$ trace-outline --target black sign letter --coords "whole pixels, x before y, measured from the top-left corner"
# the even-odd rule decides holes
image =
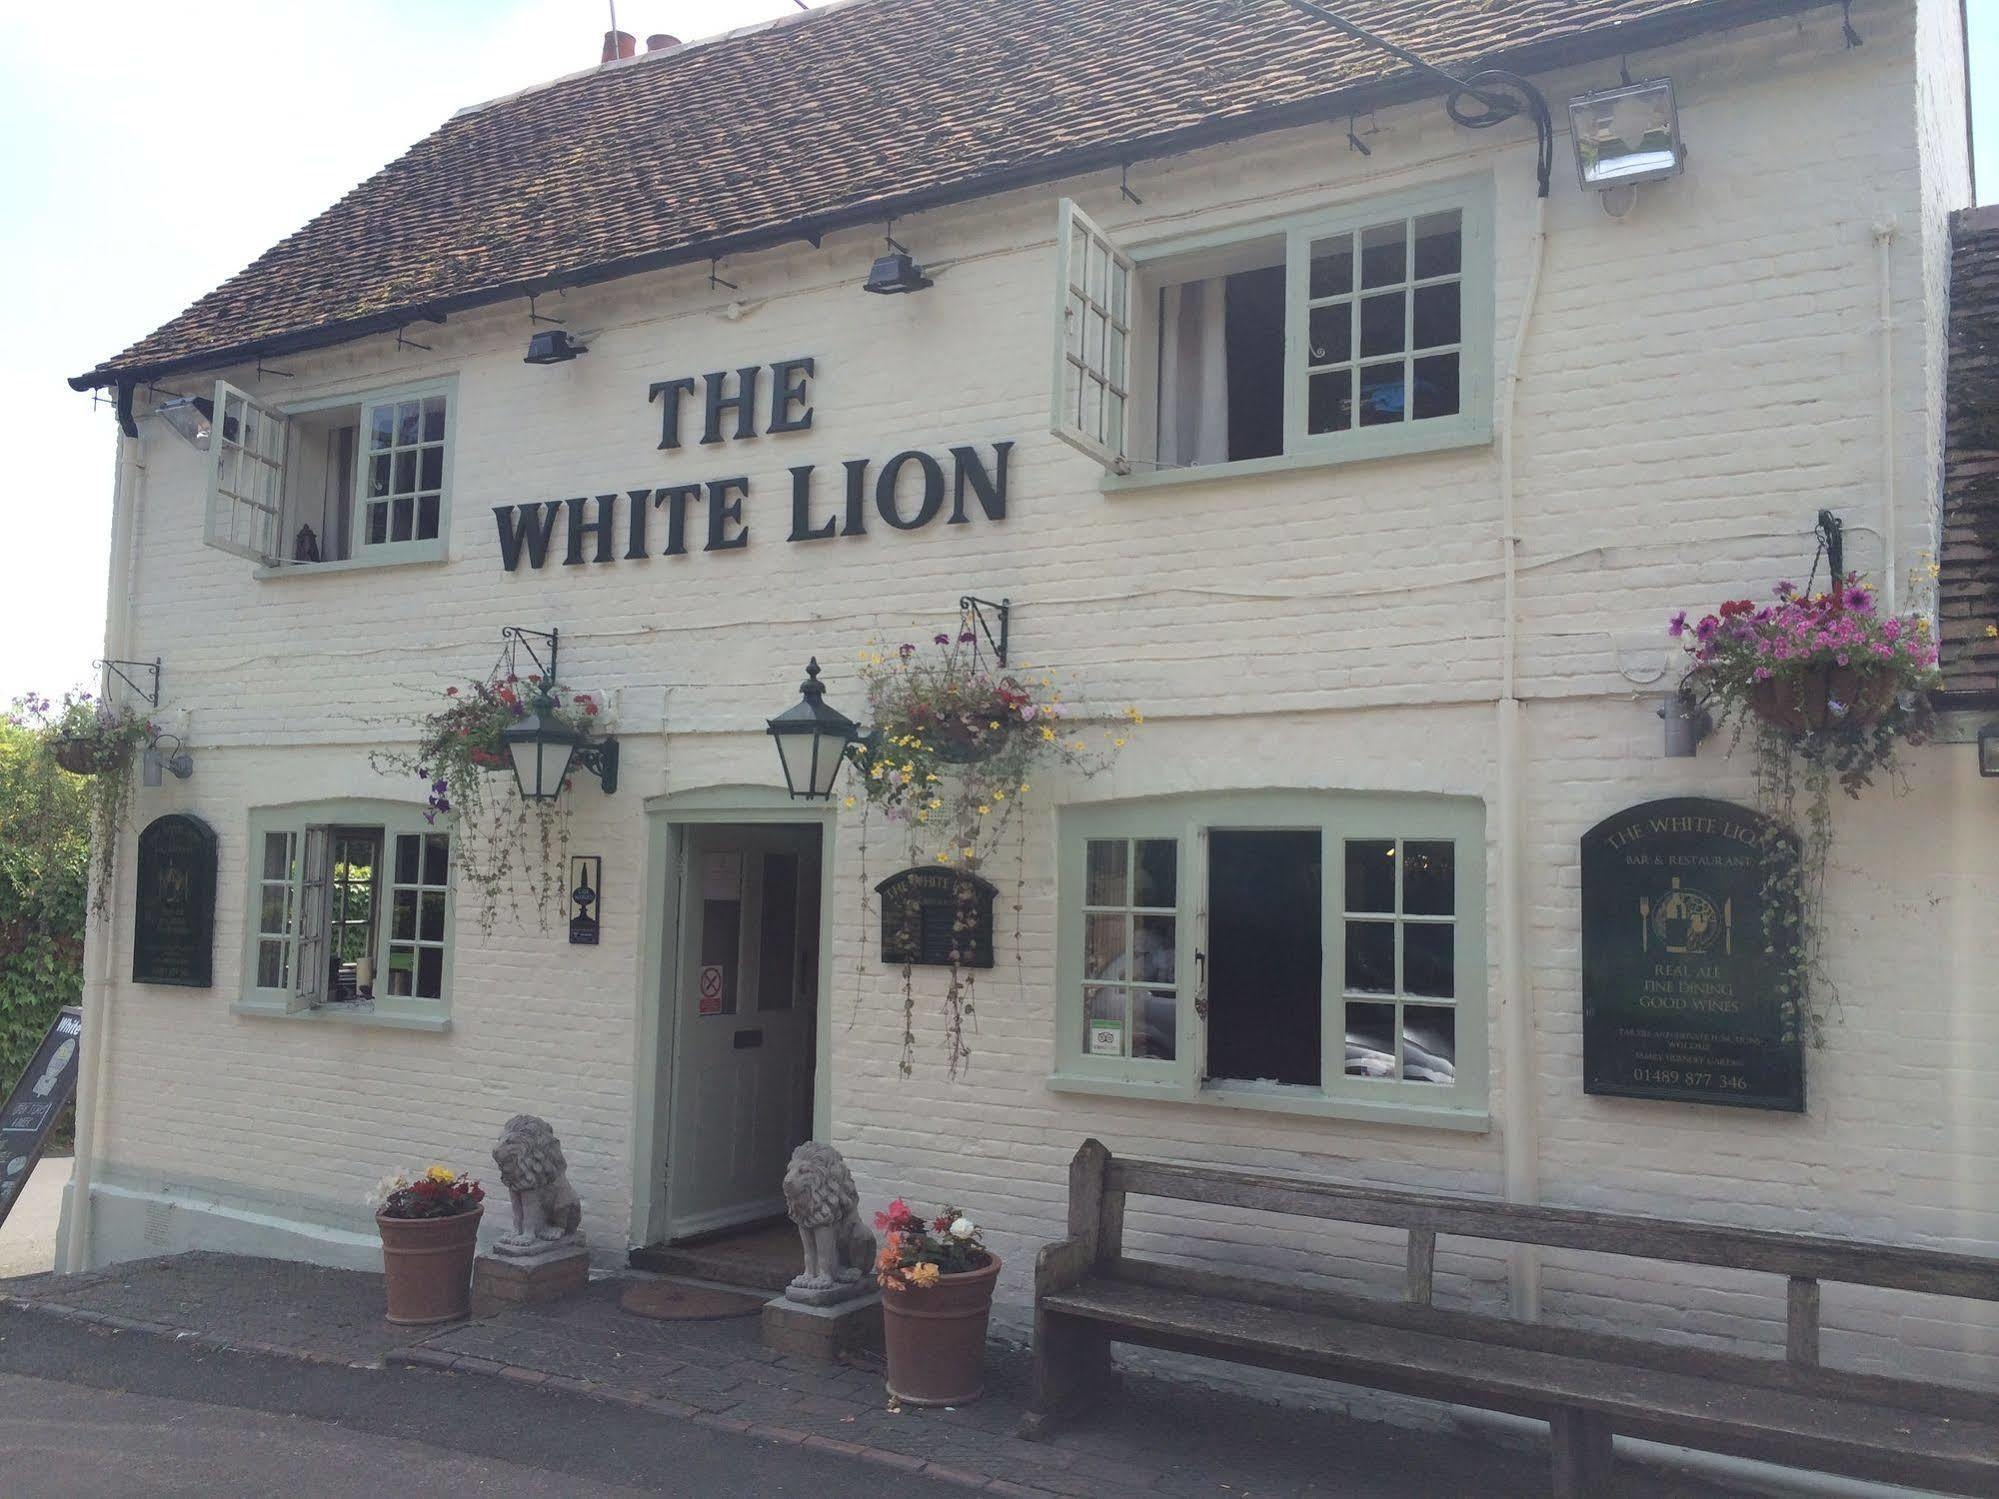
[[[556,517],[561,507],[560,502],[550,501],[526,506],[494,506],[505,571],[515,571],[524,540],[531,569],[543,566]]]

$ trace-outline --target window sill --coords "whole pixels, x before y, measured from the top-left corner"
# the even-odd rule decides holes
[[[1490,419],[1459,422],[1449,418],[1437,418],[1453,424],[1435,432],[1392,432],[1397,442],[1376,441],[1332,449],[1319,449],[1240,461],[1121,474],[1107,473],[1099,484],[1102,491],[1111,494],[1189,484],[1235,481],[1267,474],[1336,467],[1363,462],[1487,445],[1493,440]],[[1361,430],[1359,437],[1391,431],[1387,426]]]
[[[1325,1095],[1304,1089],[1251,1083],[1210,1083],[1191,1095],[1178,1083],[1152,1083],[1122,1079],[1055,1073],[1046,1078],[1046,1086],[1054,1092],[1148,1099],[1209,1107],[1284,1113],[1390,1125],[1404,1125],[1464,1133],[1489,1134],[1492,1122],[1486,1110],[1415,1103],[1386,1099],[1378,1101]]]
[[[274,1005],[252,1001],[235,1001],[230,1006],[230,1013],[249,1018],[299,1021],[340,1026],[365,1027],[443,1033],[452,1029],[449,1015],[382,1011],[357,1011],[329,1008],[314,1010],[293,1011]]]
[[[391,556],[367,556],[326,562],[266,564],[256,566],[252,571],[258,579],[303,577],[407,566],[440,564],[448,560],[442,543],[414,545]]]

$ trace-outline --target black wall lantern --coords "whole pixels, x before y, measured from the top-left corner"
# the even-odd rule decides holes
[[[532,802],[552,801],[560,795],[574,764],[598,777],[607,796],[618,789],[619,744],[614,736],[593,742],[556,712],[551,694],[559,660],[559,631],[539,632],[507,625],[502,632],[503,638],[524,645],[541,672],[527,713],[503,729],[502,738],[523,799]],[[548,655],[544,664],[533,642],[545,642]]]
[[[569,361],[588,352],[588,346],[576,342],[564,328],[535,330],[531,335],[529,349],[524,362],[531,365],[550,365]]]
[[[820,668],[815,657],[809,663],[799,702],[767,723],[767,730],[775,741],[792,799],[828,800],[834,791],[848,745],[864,737],[854,722],[824,702],[825,687],[819,681]]]
[[[501,732],[524,801],[552,801],[560,795],[573,763],[598,777],[607,796],[617,790],[619,743],[613,736],[590,744],[579,731],[557,715],[546,689],[538,693],[528,713]]]

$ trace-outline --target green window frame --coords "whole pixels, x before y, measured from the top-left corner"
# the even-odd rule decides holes
[[[1106,468],[1106,490],[1217,479],[1486,444],[1493,435],[1495,239],[1493,179],[1481,174],[1197,234],[1128,243],[1063,198],[1058,209],[1050,431]],[[1285,267],[1283,451],[1269,457],[1168,468],[1154,460],[1161,334],[1156,307],[1161,287],[1247,268],[1246,259]],[[1422,229],[1451,221],[1458,230],[1457,264],[1427,264]],[[1456,412],[1423,415],[1424,394],[1448,388],[1447,370],[1456,381]],[[1343,286],[1329,268],[1342,242],[1352,250],[1350,275]],[[1325,416],[1345,380],[1347,420],[1337,424]],[[1425,329],[1452,326],[1455,337]]]
[[[204,543],[258,563],[259,577],[297,576],[397,564],[442,562],[448,555],[458,401],[456,377],[447,375],[397,386],[323,396],[274,408],[221,380],[214,385]],[[351,474],[344,487],[345,536],[320,538],[332,555],[317,563],[289,560],[294,523],[301,519],[304,498],[293,491],[308,484],[312,467],[306,450],[312,418],[352,411]]]
[[[247,830],[249,888],[239,1013],[327,1018],[419,1029],[445,1029],[449,1019],[455,924],[452,831],[446,822],[431,823],[422,805],[353,799],[252,809]],[[334,985],[335,970],[364,954],[372,969],[372,1003],[358,1003]],[[366,844],[377,860],[363,875],[347,865],[351,853]]]
[[[1488,1053],[1485,809],[1477,799],[1431,794],[1292,791],[1244,791],[1069,806],[1058,811],[1057,1033],[1052,1089],[1475,1130],[1487,1127]],[[1259,831],[1316,832],[1320,858],[1320,1082],[1313,1086],[1207,1077],[1207,973],[1210,834]],[[1437,1065],[1438,1034],[1452,1037],[1448,1067]]]

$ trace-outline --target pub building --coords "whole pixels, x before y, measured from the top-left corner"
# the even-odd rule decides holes
[[[599,1266],[718,1254],[777,1214],[787,1153],[809,1137],[844,1151],[871,1213],[892,1198],[973,1213],[1004,1260],[999,1321],[1024,1326],[1036,1246],[1064,1235],[1069,1159],[1089,1136],[1122,1154],[1985,1253],[1999,1251],[1999,937],[1982,904],[1999,882],[1999,800],[1974,741],[1999,702],[1991,461],[1944,452],[1950,328],[1999,295],[1999,227],[1970,203],[1965,47],[1956,0],[1608,0],[1352,7],[1430,65],[1506,65],[1552,105],[1467,129],[1437,76],[1276,0],[851,0],[701,42],[608,47],[602,64],[466,110],[164,327],[72,382],[110,395],[120,424],[106,658],[160,662],[157,708],[187,758],[136,795],[111,899],[89,933],[78,1180],[65,1214],[69,1270],[198,1247],[376,1267],[370,1185],[413,1162],[480,1169],[502,1120],[532,1110],[559,1129]],[[1812,575],[1820,513],[1888,610],[1941,612],[1947,710],[1899,783],[1836,799],[1820,917],[1827,984],[1790,1008],[1764,938],[1753,749],[1688,733],[1674,694],[1686,661],[1665,622]],[[1038,767],[972,868],[836,761],[903,649],[965,652],[1061,712],[1091,758]],[[1453,1296],[1547,1319],[1766,1342],[1784,1320],[1717,1272],[1503,1253],[1466,1246],[1442,1265]],[[485,812],[552,818],[558,845],[501,871],[463,845],[471,812],[409,767],[422,720],[492,677],[498,659],[597,708],[585,741],[544,714],[479,783]],[[1401,1276],[1400,1246],[1135,1204],[1127,1241],[1303,1281]],[[1829,1297],[1826,1333],[1856,1367],[1999,1376],[1999,1323],[1989,1306],[1892,1319]]]

